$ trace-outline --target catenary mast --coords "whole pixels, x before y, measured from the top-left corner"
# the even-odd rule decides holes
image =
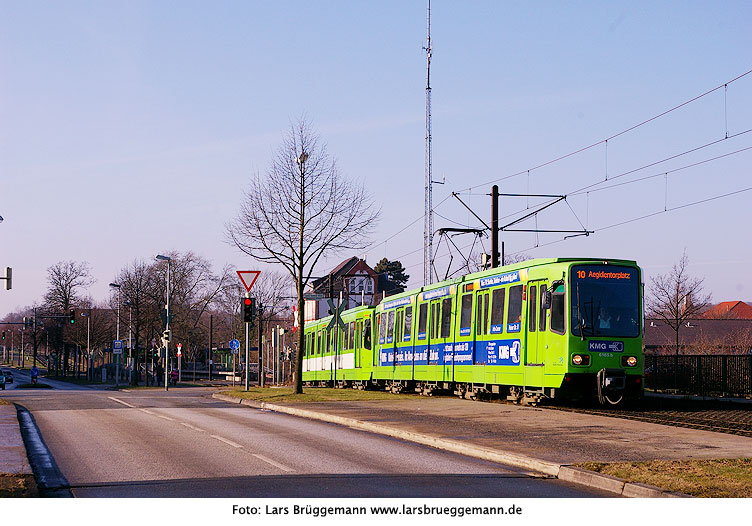
[[[430,34],[430,0],[428,0],[427,15],[427,44],[424,48],[427,58],[426,112],[426,131],[425,162],[425,203],[424,226],[424,285],[428,285],[432,283],[431,261],[433,256],[432,244],[433,226],[432,191],[432,177],[431,110],[430,67],[432,50]]]

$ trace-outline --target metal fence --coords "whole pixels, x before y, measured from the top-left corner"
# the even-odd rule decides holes
[[[661,390],[672,390],[685,394],[728,396],[745,396],[752,395],[752,355],[645,355],[645,386],[650,389]]]

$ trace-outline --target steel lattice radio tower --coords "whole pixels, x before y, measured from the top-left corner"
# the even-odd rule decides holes
[[[433,255],[432,243],[433,227],[432,192],[432,181],[431,106],[430,67],[432,50],[430,34],[430,0],[428,0],[427,17],[427,45],[423,48],[426,52],[427,60],[426,112],[426,131],[425,162],[425,203],[424,226],[424,285],[428,285],[432,283],[431,263]]]

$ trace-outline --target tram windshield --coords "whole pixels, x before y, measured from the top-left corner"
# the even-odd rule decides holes
[[[571,278],[572,282],[571,293],[572,308],[571,315],[571,330],[574,335],[584,337],[635,337],[639,335],[640,321],[639,274],[636,268],[605,265],[579,265],[572,268]]]

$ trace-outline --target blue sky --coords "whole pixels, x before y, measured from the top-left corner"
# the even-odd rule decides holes
[[[14,267],[14,290],[0,292],[0,314],[42,299],[47,267],[60,260],[88,261],[98,282],[88,292],[102,300],[116,272],[135,259],[151,260],[157,252],[192,250],[212,260],[217,268],[229,262],[241,269],[263,268],[224,243],[224,226],[233,216],[251,174],[264,171],[290,122],[305,114],[324,139],[343,173],[366,184],[383,214],[366,259],[373,265],[382,257],[402,260],[415,286],[422,281],[422,221],[386,242],[382,242],[423,214],[426,8],[425,1],[213,2],[45,2],[0,0],[0,216],[0,267]],[[434,186],[436,204],[454,190],[483,217],[490,216],[490,181],[523,171],[523,175],[499,182],[502,192],[563,194],[725,137],[718,144],[636,173],[632,177],[653,175],[752,146],[752,133],[733,136],[752,128],[752,74],[662,118],[566,160],[526,173],[530,168],[604,139],[752,70],[749,2],[458,2],[432,1],[433,171],[447,183]],[[642,182],[571,197],[536,220],[542,229],[590,228],[595,234],[557,243],[563,235],[504,234],[506,250],[536,257],[577,256],[636,258],[649,276],[668,271],[686,247],[692,272],[703,277],[715,300],[752,299],[752,246],[743,240],[750,218],[749,191],[601,231],[601,227],[752,186],[748,177],[752,150]],[[435,227],[479,224],[451,197],[436,208]],[[502,199],[502,214],[537,204],[536,199]],[[331,257],[319,269],[322,274],[351,253]]]

